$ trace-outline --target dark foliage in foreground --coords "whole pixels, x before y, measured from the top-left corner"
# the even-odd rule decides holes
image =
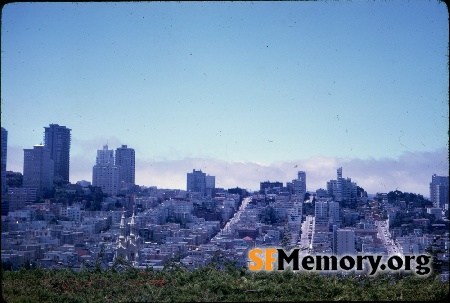
[[[77,272],[70,270],[23,269],[15,272],[2,270],[2,297],[5,302],[166,302],[197,301],[297,301],[329,300],[412,300],[416,301],[429,300],[444,300],[448,297],[449,283],[440,281],[433,275],[426,278],[410,275],[379,275],[375,277],[363,277],[352,275],[344,277],[336,275],[323,276],[318,274],[302,272],[294,273],[290,271],[278,272],[250,272],[243,269],[236,269],[231,263],[220,266],[212,265],[193,271],[177,266],[160,271],[146,270],[124,267],[118,269],[102,270],[96,269]]]

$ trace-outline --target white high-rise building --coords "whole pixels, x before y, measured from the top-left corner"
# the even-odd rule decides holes
[[[305,194],[306,194],[306,173],[303,171],[299,171],[298,174],[298,178],[293,180],[292,181],[293,193],[294,195],[298,195],[302,197],[302,202],[303,202]]]
[[[337,169],[337,178],[338,180],[342,178],[342,167],[341,167]]]
[[[96,164],[93,168],[93,178],[92,182],[93,186],[97,186],[101,188],[103,192],[112,195],[116,195],[120,188],[120,168],[114,164],[114,150],[109,150],[107,145],[104,145],[102,150],[98,150],[97,153]]]
[[[341,201],[345,200],[348,201],[352,199],[357,199],[357,183],[351,182],[351,178],[342,178],[342,167],[337,169],[337,180],[330,180],[327,184],[327,191],[329,196],[334,196],[334,201]]]
[[[104,145],[102,150],[97,150],[96,164],[101,165],[114,165],[114,151],[108,149],[108,145]]]
[[[291,230],[293,230],[297,232],[299,232],[301,228],[302,216],[302,202],[296,201],[294,199],[293,203],[293,207],[287,209],[288,224]]]

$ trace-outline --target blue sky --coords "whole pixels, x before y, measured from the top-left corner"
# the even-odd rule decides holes
[[[344,174],[371,193],[398,189],[427,195],[431,174],[448,175],[448,16],[446,4],[436,1],[337,1],[283,2],[166,2],[90,3],[11,3],[2,8],[1,65],[1,125],[8,130],[8,170],[23,171],[23,150],[43,141],[44,127],[54,122],[72,128],[71,170],[70,181],[91,180],[96,151],[106,143],[114,149],[125,143],[136,150],[136,181],[141,185],[186,189],[186,172],[198,169],[216,177],[217,186],[258,189],[260,181],[291,181],[299,170],[306,170],[309,190],[325,187],[327,181],[336,177],[336,169],[342,165]]]

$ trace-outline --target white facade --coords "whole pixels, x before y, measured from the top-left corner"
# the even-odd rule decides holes
[[[108,149],[108,145],[104,145],[102,150],[97,150],[96,164],[99,165],[114,165],[114,151]]]
[[[103,192],[113,196],[117,194],[120,188],[120,168],[114,164],[114,150],[108,150],[108,146],[104,145],[102,150],[98,150],[97,153],[96,164],[93,168],[93,178],[92,182],[93,186],[101,187]]]
[[[306,173],[303,171],[299,171],[298,174],[298,178],[293,180],[292,181],[293,189],[293,193],[297,195],[299,195],[303,197],[306,193]]]
[[[123,211],[120,224],[120,234],[117,240],[116,245],[116,250],[115,254],[114,259],[120,258],[129,262],[134,266],[139,265],[139,236],[136,227],[135,216],[134,211],[131,219],[130,224],[129,234],[127,235],[126,223],[125,216],[125,211]]]
[[[353,198],[356,199],[357,193],[357,185],[355,182],[351,182],[351,178],[342,178],[342,168],[338,168],[337,173],[337,180],[330,180],[327,184],[327,191],[329,196],[334,196],[334,200],[337,201],[349,200]]]

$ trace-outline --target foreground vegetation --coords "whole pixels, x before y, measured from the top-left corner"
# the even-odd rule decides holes
[[[413,275],[405,276],[399,274],[379,276],[370,278],[351,275],[345,277],[334,275],[323,276],[304,272],[294,273],[290,271],[278,272],[262,272],[254,273],[226,264],[221,266],[212,265],[193,271],[178,267],[161,271],[141,270],[130,268],[103,270],[96,269],[77,272],[70,270],[21,269],[15,272],[2,270],[2,299],[7,302],[156,302],[205,301],[295,301],[330,300],[412,300],[417,301],[428,300],[443,300],[448,297],[449,283],[438,281],[434,275],[424,279]]]

